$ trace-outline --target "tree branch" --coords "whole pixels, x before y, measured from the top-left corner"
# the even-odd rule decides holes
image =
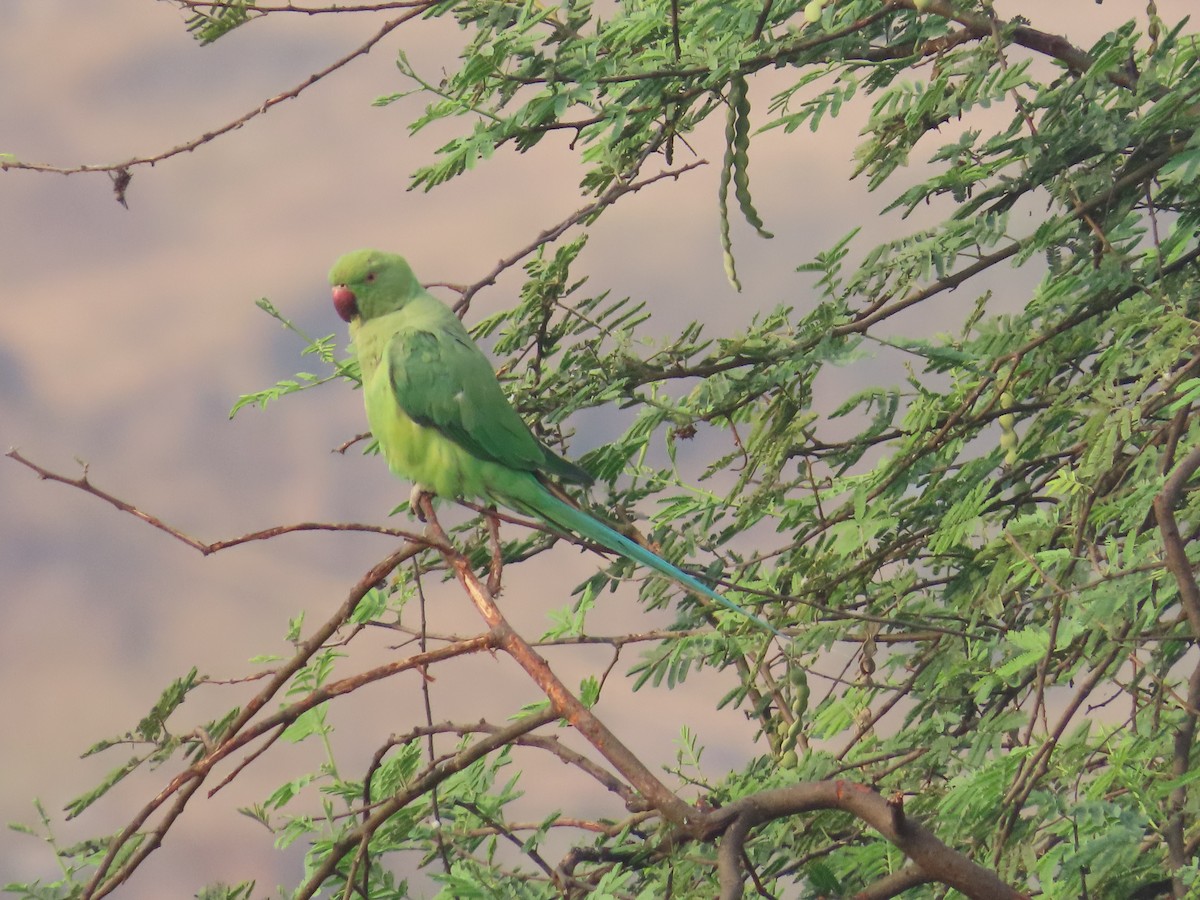
[[[1200,446],[1197,446],[1176,466],[1153,501],[1153,508],[1164,545],[1167,567],[1174,577],[1180,601],[1194,639],[1200,640],[1200,593],[1193,566],[1180,533],[1174,510],[1184,493],[1188,482],[1200,467]],[[1200,706],[1200,664],[1196,664],[1189,679],[1184,717],[1174,736],[1171,771],[1174,779],[1182,779],[1190,770],[1190,760],[1197,729],[1196,709]],[[1164,833],[1172,869],[1178,871],[1188,864],[1189,858],[1185,851],[1185,814],[1188,792],[1186,782],[1172,790],[1169,801],[1170,815]],[[1184,892],[1183,882],[1175,877],[1176,895],[1181,897]]]
[[[225,0],[170,0],[175,4],[185,9],[200,12],[205,10],[234,9],[259,16],[274,13],[298,13],[310,16],[314,15],[336,13],[379,12],[394,9],[424,8],[430,6],[429,0],[381,0],[377,3],[355,4],[334,4],[322,7],[298,6],[290,2],[276,5],[262,4],[257,3],[251,7]]]
[[[594,201],[577,210],[557,224],[540,232],[532,242],[501,260],[482,278],[461,290],[461,297],[454,305],[455,312],[461,316],[465,314],[474,295],[485,286],[494,285],[500,274],[534,252],[540,247],[554,241],[575,225],[591,220],[622,196],[636,192],[654,183],[667,178],[677,180],[688,171],[707,164],[706,160],[701,159],[673,169],[663,171],[639,181],[618,180]]]
[[[84,463],[82,476],[74,478],[55,473],[27,459],[14,448],[4,455],[36,472],[40,479],[57,482],[81,490],[102,500],[121,511],[141,520],[207,556],[222,550],[252,541],[267,540],[289,533],[307,531],[346,531],[375,533],[400,538],[417,545],[428,546],[427,537],[401,529],[355,523],[321,523],[309,522],[277,526],[253,532],[237,537],[210,542],[200,540],[167,523],[159,517],[145,511],[93,485],[88,478],[88,466]]]
[[[29,163],[0,156],[0,171],[21,170],[56,173],[67,175],[92,172],[105,172],[114,176],[114,181],[119,178],[118,200],[122,198],[130,177],[130,170],[136,167],[155,164],[181,154],[191,152],[218,137],[238,129],[283,101],[296,98],[309,87],[346,65],[359,56],[365,55],[388,34],[404,23],[420,16],[436,3],[432,0],[424,0],[402,15],[388,21],[370,38],[357,48],[292,88],[271,98],[230,122],[170,149],[153,155],[136,156],[123,162],[107,164],[88,164],[66,167],[45,163]]]
[[[1180,598],[1180,603],[1186,613],[1193,636],[1200,641],[1200,588],[1197,584],[1192,564],[1187,555],[1174,513],[1174,508],[1182,495],[1187,483],[1200,467],[1200,446],[1197,446],[1177,465],[1153,501],[1153,507],[1163,540],[1168,567],[1175,578]]]
[[[707,840],[723,832],[719,861],[723,900],[735,900],[742,895],[742,879],[728,870],[740,868],[740,851],[750,828],[769,821],[816,810],[837,809],[850,813],[868,824],[909,857],[931,881],[936,881],[978,900],[1027,900],[1026,896],[1003,882],[992,872],[944,844],[931,832],[905,815],[898,799],[886,799],[866,786],[841,780],[819,782],[803,782],[790,787],[764,791],[738,800],[709,814],[702,835]]]
[[[551,702],[551,706],[565,719],[640,792],[643,798],[676,825],[688,825],[698,820],[698,812],[674,794],[602,723],[569,691],[544,660],[510,625],[497,606],[494,599],[472,570],[469,561],[449,545],[449,539],[437,521],[429,496],[422,496],[421,503],[429,529],[448,565],[452,568],[478,610],[490,627],[493,638],[531,677]]]

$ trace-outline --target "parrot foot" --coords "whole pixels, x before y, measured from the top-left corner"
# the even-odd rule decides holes
[[[433,492],[422,485],[418,484],[414,484],[410,493],[410,506],[411,510],[416,516],[420,522],[425,523],[427,522],[423,507],[424,498],[433,498]]]
[[[499,531],[499,520],[492,512],[488,512],[485,517],[488,526],[489,538],[489,548],[491,556],[487,586],[489,593],[494,597],[499,595],[501,591],[501,579],[503,563],[503,557]]]

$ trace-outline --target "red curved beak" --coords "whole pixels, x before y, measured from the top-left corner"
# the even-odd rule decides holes
[[[335,309],[340,318],[347,322],[351,321],[354,316],[358,315],[357,299],[354,293],[344,285],[340,284],[333,287],[332,296]]]

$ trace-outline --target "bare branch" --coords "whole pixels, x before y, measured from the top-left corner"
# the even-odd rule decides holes
[[[430,5],[428,0],[381,0],[377,3],[357,4],[335,4],[328,6],[298,6],[292,3],[273,5],[256,3],[252,8],[239,3],[223,2],[223,0],[170,0],[175,4],[185,9],[201,12],[223,9],[235,9],[258,15],[264,15],[274,13],[298,13],[308,15],[315,15],[333,13],[379,12],[394,9],[424,8]]]
[[[84,491],[133,516],[206,555],[253,541],[268,540],[285,534],[306,531],[346,531],[374,533],[401,538],[414,544],[429,546],[427,538],[419,534],[401,529],[355,523],[321,523],[309,522],[277,526],[253,532],[237,537],[210,542],[205,542],[186,533],[155,516],[97,487],[90,482],[86,463],[81,476],[74,478],[55,473],[27,459],[15,449],[11,449],[4,455],[33,470],[42,480],[54,481]]]
[[[460,318],[466,311],[474,295],[484,287],[495,284],[499,275],[542,246],[555,240],[575,225],[588,222],[622,196],[636,192],[660,180],[679,178],[688,171],[707,164],[707,160],[697,160],[685,165],[665,171],[638,181],[619,180],[615,182],[596,200],[577,210],[559,223],[544,230],[529,244],[498,262],[494,268],[481,279],[462,289],[462,297],[453,305]]]
[[[107,164],[88,164],[66,167],[45,163],[28,163],[0,156],[0,171],[21,170],[56,173],[67,175],[94,172],[110,173],[123,180],[117,198],[122,199],[130,177],[130,170],[135,167],[155,164],[181,154],[191,152],[220,136],[236,130],[284,101],[298,97],[302,92],[358,57],[366,54],[387,35],[404,23],[418,17],[435,4],[432,0],[422,0],[402,15],[388,21],[370,38],[357,48],[292,88],[271,98],[237,118],[215,129],[165,151],[151,155],[136,156],[123,162]]]

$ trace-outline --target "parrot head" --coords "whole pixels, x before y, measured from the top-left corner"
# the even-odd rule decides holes
[[[349,322],[356,318],[368,320],[396,311],[420,292],[421,288],[409,265],[401,256],[376,250],[358,250],[344,255],[334,265],[329,276],[335,310],[344,321]]]

